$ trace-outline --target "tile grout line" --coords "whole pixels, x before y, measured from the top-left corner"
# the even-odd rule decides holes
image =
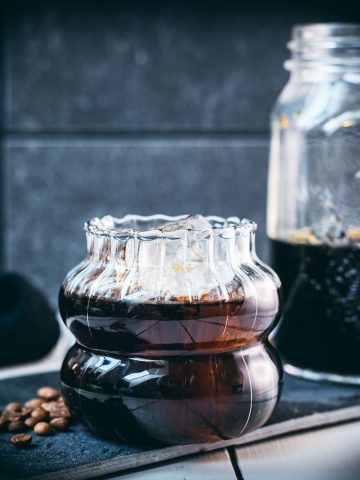
[[[232,466],[234,471],[237,478],[237,480],[245,480],[242,473],[238,462],[237,459],[235,447],[228,447],[227,449]]]
[[[140,139],[153,140],[162,139],[181,140],[185,139],[200,140],[214,139],[225,140],[250,140],[254,141],[261,140],[267,140],[269,136],[269,132],[265,131],[230,131],[226,132],[218,131],[175,130],[171,131],[165,130],[93,130],[43,130],[31,131],[7,129],[4,127],[1,133],[5,137],[9,139],[36,139],[41,140],[62,138],[77,139],[103,139],[107,140],[120,139]]]
[[[236,147],[240,146],[249,147],[264,147],[268,148],[269,141],[268,136],[262,135],[243,135],[211,134],[201,135],[176,133],[178,134],[158,133],[133,133],[129,134],[121,133],[113,134],[96,132],[86,135],[74,133],[64,133],[58,132],[55,134],[31,133],[23,134],[10,134],[6,133],[2,135],[5,151],[9,145],[14,147],[26,144],[40,146],[52,145],[54,144],[58,146],[91,144],[99,146],[124,144],[133,145],[139,145],[150,147],[155,145],[166,144],[182,146],[200,146],[204,145],[216,147],[217,146],[222,146]]]

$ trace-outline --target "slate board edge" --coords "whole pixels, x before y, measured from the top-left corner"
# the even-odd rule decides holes
[[[159,450],[153,450],[125,456],[118,456],[111,459],[96,463],[74,467],[61,471],[57,471],[41,475],[27,477],[28,480],[85,480],[93,478],[100,478],[105,475],[114,474],[128,470],[177,458],[196,453],[208,452],[225,448],[232,446],[241,446],[292,433],[304,431],[348,422],[356,420],[360,420],[360,406],[353,406],[332,411],[314,414],[294,419],[263,427],[253,432],[251,432],[239,438],[207,444],[196,444],[166,447]]]

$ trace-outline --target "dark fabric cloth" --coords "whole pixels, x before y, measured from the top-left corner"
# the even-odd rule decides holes
[[[59,326],[55,315],[42,293],[19,274],[13,273],[0,274],[0,339],[1,343],[0,354],[0,366],[10,365],[37,360],[47,354],[55,345],[59,336]]]
[[[132,445],[108,440],[94,436],[79,424],[74,424],[68,432],[60,432],[53,436],[40,438],[34,435],[34,442],[31,448],[27,450],[16,450],[10,442],[11,434],[7,433],[0,433],[0,480],[13,480],[43,473],[61,470],[79,465],[89,464],[112,458],[118,455],[124,456],[143,452],[151,448],[140,445]],[[301,380],[285,375],[282,396],[275,412],[269,423],[275,423],[319,412],[360,404],[360,388],[317,383]],[[0,407],[11,401],[25,401],[34,396],[36,389],[41,386],[46,385],[59,386],[59,374],[54,372],[10,379],[0,381]]]

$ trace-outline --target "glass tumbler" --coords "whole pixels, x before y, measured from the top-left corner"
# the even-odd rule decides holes
[[[88,252],[86,259],[68,274],[60,290],[59,301],[61,315],[66,325],[76,338],[76,344],[68,352],[61,370],[62,391],[68,406],[89,429],[95,433],[125,441],[176,444],[207,442],[236,437],[265,423],[273,412],[279,396],[281,371],[277,354],[267,342],[267,336],[277,320],[279,307],[279,284],[275,273],[258,259],[254,249],[255,223],[233,218],[190,216],[169,217],[162,215],[146,217],[129,215],[120,219],[109,216],[89,221],[85,226]]]

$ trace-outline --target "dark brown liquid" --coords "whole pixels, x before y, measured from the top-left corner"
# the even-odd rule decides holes
[[[274,409],[278,398],[281,373],[278,360],[272,350],[263,344],[277,314],[278,300],[277,292],[265,279],[258,294],[244,300],[191,303],[129,303],[104,298],[67,295],[61,289],[59,300],[61,314],[67,326],[82,346],[77,345],[70,350],[64,361],[61,373],[63,394],[69,406],[82,422],[95,433],[129,441],[142,442],[150,440],[171,444],[212,441],[235,437],[265,423]]]
[[[216,355],[176,356],[160,359],[145,359],[122,356],[115,358],[94,353],[76,345],[68,352],[61,369],[62,392],[70,408],[89,429],[98,434],[127,441],[144,443],[154,441],[170,444],[180,444],[196,442],[207,442],[237,437],[264,424],[270,417],[278,400],[281,376],[280,365],[276,355],[270,347],[261,344],[255,347]]]
[[[283,316],[276,335],[275,343],[286,362],[298,367],[341,374],[360,375],[360,249],[355,246],[340,246],[334,247],[326,245],[295,244],[272,240],[272,265],[279,275],[283,285],[284,307]]]
[[[213,353],[233,350],[242,346],[255,344],[263,339],[274,322],[278,307],[278,298],[275,291],[263,289],[258,298],[247,298],[243,301],[188,303],[147,303],[137,304],[94,297],[90,298],[74,295],[65,295],[62,288],[59,297],[60,312],[67,326],[80,344],[93,350],[104,352],[111,355],[126,354],[137,355],[146,357],[153,356],[157,357],[189,353]]]

